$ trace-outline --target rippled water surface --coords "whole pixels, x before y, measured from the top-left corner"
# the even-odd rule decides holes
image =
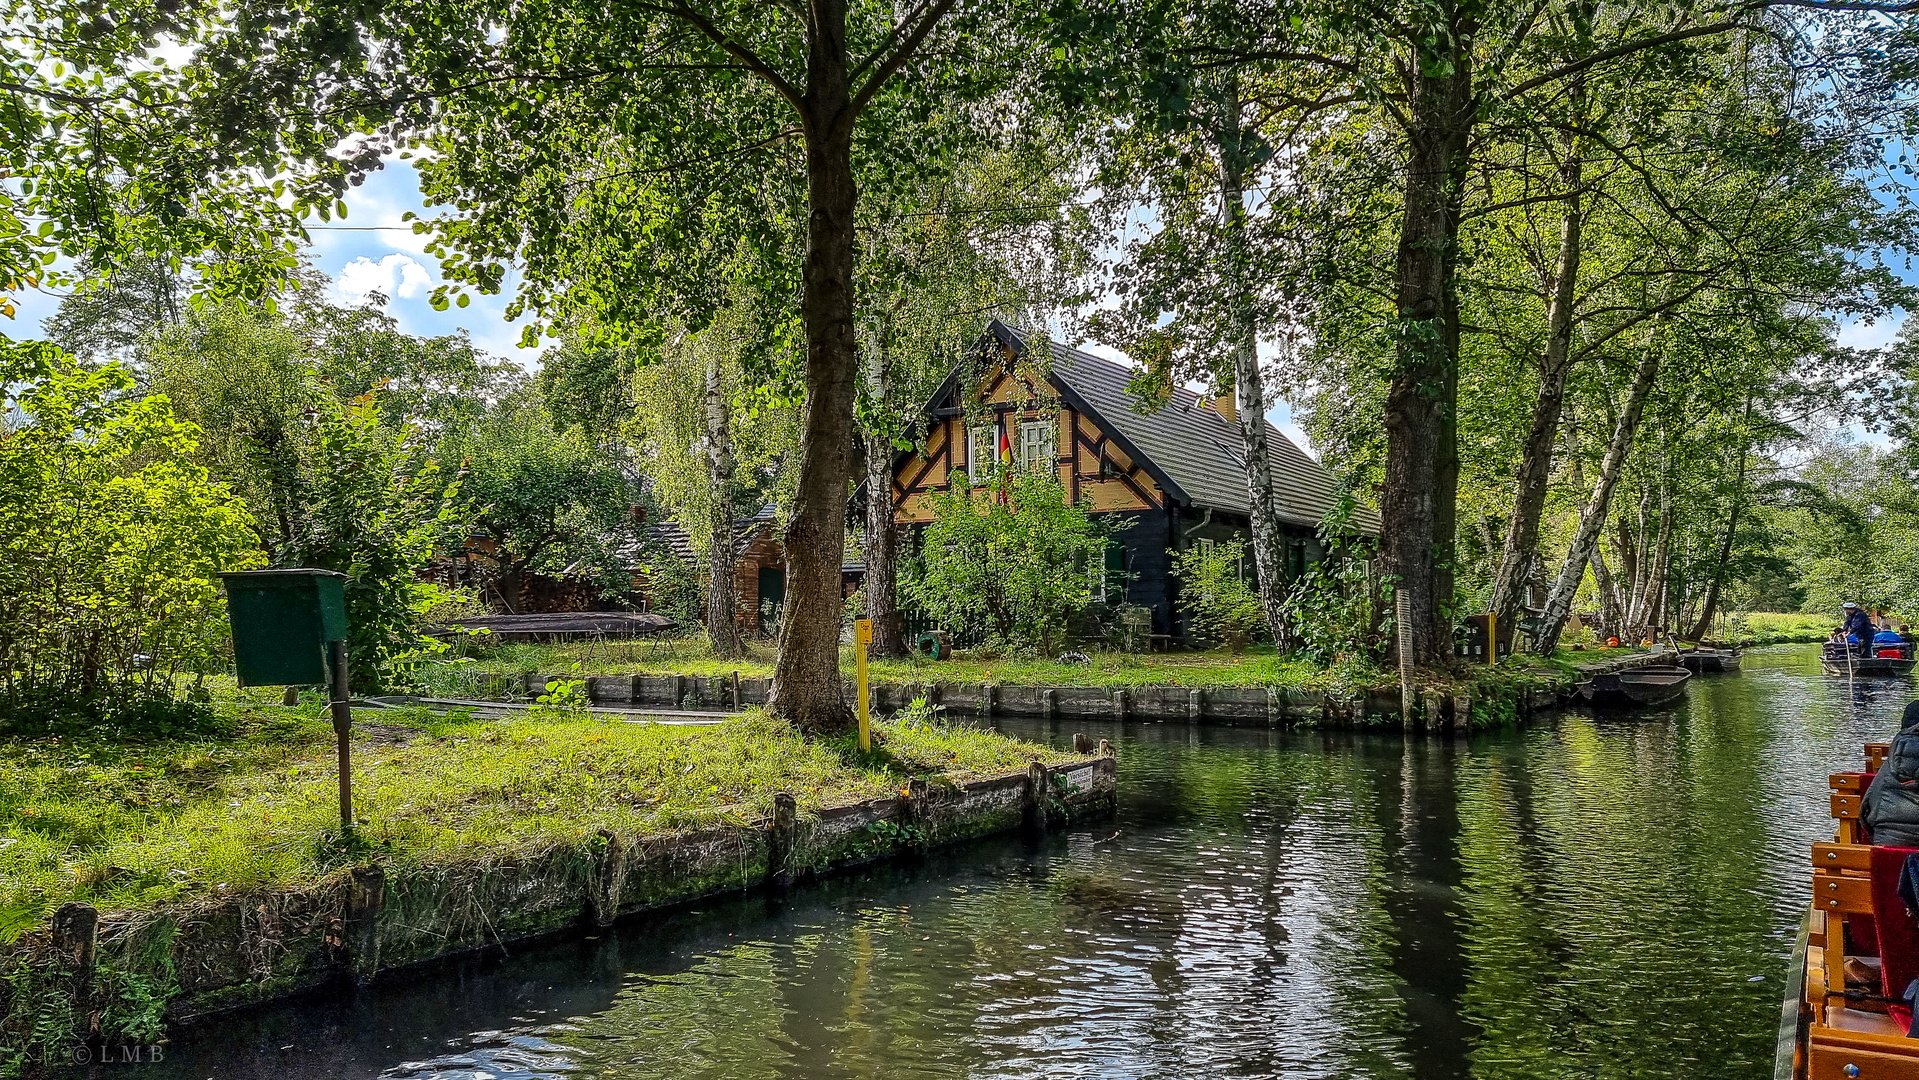
[[[1911,684],[1847,684],[1821,676],[1810,646],[1749,653],[1744,673],[1698,678],[1680,711],[1630,719],[1566,718],[1460,743],[1184,726],[1003,723],[1005,731],[1060,742],[1083,730],[1121,745],[1119,817],[1038,843],[988,843],[801,891],[780,908],[740,899],[624,928],[600,941],[566,944],[361,995],[351,1003],[308,1003],[223,1023],[139,1071],[142,1077],[629,1078],[678,1077],[1760,1077],[1768,1073],[1789,952],[1807,894],[1808,843],[1829,834],[1824,776],[1857,763],[1862,740],[1889,736]]]

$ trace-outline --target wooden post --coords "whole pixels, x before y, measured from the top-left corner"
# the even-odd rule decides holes
[[[992,684],[982,683],[981,688],[980,708],[982,716],[989,719],[993,717],[996,703],[996,687]]]
[[[1196,723],[1200,721],[1203,709],[1203,689],[1191,689],[1188,695],[1188,718],[1190,722]]]
[[[1057,693],[1055,689],[1045,688],[1040,691],[1040,705],[1042,718],[1049,720],[1055,719],[1057,715]]]
[[[1467,733],[1471,730],[1472,699],[1470,695],[1460,695],[1455,698],[1454,705],[1453,725],[1456,732]]]
[[[676,673],[672,677],[672,702],[670,707],[676,709],[683,708],[685,700],[685,675]]]
[[[328,646],[330,674],[330,710],[332,722],[336,733],[339,813],[342,834],[343,838],[351,834],[353,827],[350,748],[351,713],[347,645],[345,641],[333,641]]]
[[[597,834],[602,842],[597,852],[587,903],[588,915],[592,924],[599,927],[609,927],[616,921],[620,905],[626,858],[625,848],[618,835],[602,828]]]
[[[738,711],[742,706],[742,699],[740,681],[740,673],[736,670],[730,673],[730,695],[732,708]]]
[[[1438,692],[1430,689],[1422,692],[1421,697],[1424,715],[1424,722],[1428,731],[1440,731],[1443,725],[1443,714],[1442,697]]]
[[[1127,720],[1128,710],[1128,691],[1123,688],[1115,688],[1112,693],[1112,705],[1114,717],[1117,721],[1123,722]]]
[[[1023,793],[1023,804],[1024,827],[1030,834],[1042,835],[1048,830],[1048,811],[1047,804],[1049,777],[1046,765],[1036,759],[1030,764]]]
[[[795,797],[789,793],[781,792],[775,795],[772,817],[769,822],[768,888],[776,895],[783,894],[791,884],[791,866],[796,839],[797,805]]]
[[[862,753],[869,753],[871,749],[869,670],[868,661],[868,650],[874,634],[871,619],[859,619],[854,621],[854,632],[856,671],[856,713],[858,725],[858,744]]]
[[[344,916],[343,949],[347,966],[358,982],[367,982],[380,968],[380,938],[378,927],[384,904],[385,872],[379,865],[355,866],[350,873]]]
[[[96,963],[98,924],[99,920],[97,910],[90,905],[80,902],[65,903],[55,911],[51,923],[52,944],[55,951],[72,964],[76,972],[84,978],[90,975]]]
[[[1396,649],[1400,682],[1403,725],[1410,731],[1414,723],[1414,699],[1411,612],[1410,594],[1403,588],[1396,588],[1395,594],[1396,629],[1397,633]]]

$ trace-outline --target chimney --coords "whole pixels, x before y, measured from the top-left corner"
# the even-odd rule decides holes
[[[1229,424],[1236,425],[1238,420],[1235,393],[1231,388],[1214,395],[1213,404],[1216,412]]]

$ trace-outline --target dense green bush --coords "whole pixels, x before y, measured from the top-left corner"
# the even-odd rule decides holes
[[[446,406],[438,419],[407,409],[408,396],[395,395],[391,410],[380,387],[343,398],[326,373],[341,367],[326,338],[269,313],[228,305],[200,311],[152,338],[142,352],[156,388],[209,434],[194,456],[238,492],[251,512],[254,539],[270,566],[327,568],[345,573],[353,681],[360,689],[406,685],[416,661],[440,647],[421,633],[425,612],[449,599],[450,592],[423,576],[436,551],[455,550],[464,539],[465,503],[439,463],[430,428],[459,420],[463,414]]]
[[[1046,474],[1010,472],[991,486],[972,487],[959,472],[950,490],[934,493],[928,502],[935,518],[924,531],[920,551],[907,565],[901,589],[908,600],[949,631],[1020,647],[1035,647],[1050,654],[1061,643],[1070,620],[1091,602],[1093,574],[1102,572],[1106,531],[1090,517],[1085,506],[1070,503],[1057,478]]]
[[[166,397],[134,398],[130,373],[114,364],[88,370],[52,346],[15,344],[0,352],[0,729],[29,733],[103,724],[129,734],[164,734],[196,729],[210,722],[207,710],[181,689],[224,667],[226,633],[217,572],[259,565],[249,514],[232,492],[192,460],[199,431],[176,417]]]

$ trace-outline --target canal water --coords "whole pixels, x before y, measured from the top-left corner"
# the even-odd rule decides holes
[[[729,900],[609,933],[362,994],[350,1003],[308,1002],[224,1022],[138,1070],[143,1077],[405,1078],[1116,1077],[1767,1077],[1790,952],[1808,894],[1808,844],[1830,835],[1825,776],[1858,765],[1861,742],[1891,735],[1910,683],[1848,683],[1821,676],[1811,646],[1752,651],[1741,674],[1695,678],[1687,703],[1673,712],[1618,719],[1571,714],[1518,731],[1455,742],[1193,726],[1002,723],[1008,732],[1065,743],[1076,729],[1115,740],[1121,750],[1118,818],[1037,842],[990,842],[802,890],[777,909],[762,899]]]

